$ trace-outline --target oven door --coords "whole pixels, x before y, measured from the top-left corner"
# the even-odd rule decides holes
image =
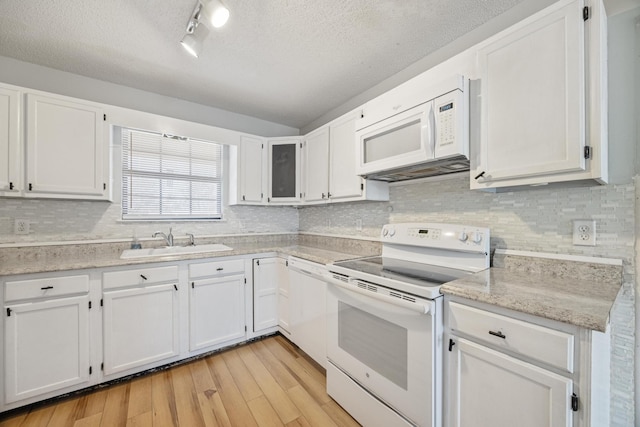
[[[327,352],[329,361],[376,397],[414,423],[420,426],[434,426],[441,421],[440,402],[442,382],[441,368],[442,334],[442,297],[435,300],[416,299],[415,303],[391,296],[385,296],[330,278],[327,301],[327,327],[328,331]]]

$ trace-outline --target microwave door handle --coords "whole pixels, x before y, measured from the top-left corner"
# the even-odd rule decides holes
[[[425,145],[426,150],[428,158],[431,159],[435,158],[435,147],[436,143],[435,132],[435,114],[433,108],[433,102],[430,102],[428,109],[425,114],[427,116],[424,124],[422,127],[422,139]]]

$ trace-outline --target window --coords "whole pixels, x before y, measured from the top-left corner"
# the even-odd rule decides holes
[[[124,220],[181,219],[222,219],[222,163],[223,145],[212,142],[129,129],[122,129],[122,216]]]

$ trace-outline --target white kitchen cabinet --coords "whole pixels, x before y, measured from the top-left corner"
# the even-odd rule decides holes
[[[273,138],[268,140],[268,197],[267,202],[271,204],[284,204],[299,203],[302,197],[301,188],[301,155],[302,137],[288,137],[286,138]]]
[[[168,267],[149,267],[103,273],[103,336],[104,374],[109,375],[172,360],[179,355],[180,349],[179,337],[180,333],[179,311],[178,270],[176,266]]]
[[[326,367],[326,295],[327,283],[321,278],[326,270],[324,265],[289,257],[289,292],[291,339],[296,345],[323,367]]]
[[[90,360],[89,281],[86,275],[66,277],[44,278],[6,282],[4,288],[5,294],[4,343],[4,377],[5,403],[9,404],[73,387],[78,388],[89,383],[91,372]]]
[[[360,117],[360,111],[347,114],[332,122],[326,127],[321,128],[305,136],[304,153],[304,182],[305,186],[304,197],[304,203],[318,203],[369,200],[385,201],[389,199],[388,183],[380,181],[366,180],[356,174],[356,150],[355,127],[356,119]]]
[[[288,260],[279,259],[276,270],[277,275],[278,293],[278,301],[277,305],[278,313],[278,323],[279,329],[285,336],[290,337],[290,314],[291,310],[290,297],[290,286],[289,284],[290,280],[288,266]]]
[[[253,261],[253,329],[255,333],[278,325],[278,312],[279,278],[279,266],[286,261],[276,257],[256,259]]]
[[[219,347],[225,343],[242,339],[246,336],[245,305],[245,287],[244,260],[227,260],[193,264],[189,265],[189,350],[193,351],[208,348]]]
[[[326,201],[329,197],[329,149],[330,133],[328,127],[323,127],[307,135],[304,141],[304,184],[305,188],[304,195],[304,199],[305,203],[311,202]]]
[[[0,154],[0,196],[20,196],[23,188],[23,178],[21,132],[21,94],[18,89],[11,86],[4,86],[0,85]]]
[[[499,426],[516,425],[520,426],[581,427],[608,425],[608,408],[609,334],[591,331],[565,324],[472,301],[446,296],[445,301],[445,348],[444,367],[445,410],[444,419],[446,427]]]
[[[240,152],[239,178],[240,182],[238,187],[240,192],[238,199],[239,204],[260,204],[266,201],[264,197],[266,193],[266,159],[265,140],[261,138],[244,136],[241,137]]]
[[[108,143],[103,135],[104,112],[99,106],[87,102],[59,96],[29,93],[26,96],[26,172],[25,197],[67,198],[82,199],[107,200],[109,196],[107,185],[109,181],[109,166]]]
[[[603,97],[606,74],[602,65],[606,44],[599,36],[603,29],[603,7],[600,1],[596,0],[589,6],[590,19],[583,20],[584,0],[559,2],[491,38],[479,46],[477,55],[480,79],[480,113],[478,154],[471,157],[471,189],[484,189],[565,181],[594,179],[605,183],[607,179],[607,147],[606,132],[601,131],[602,121],[606,119],[606,101]]]

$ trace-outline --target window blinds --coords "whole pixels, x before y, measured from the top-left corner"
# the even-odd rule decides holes
[[[222,219],[222,145],[211,142],[128,129],[122,129],[122,219]]]

